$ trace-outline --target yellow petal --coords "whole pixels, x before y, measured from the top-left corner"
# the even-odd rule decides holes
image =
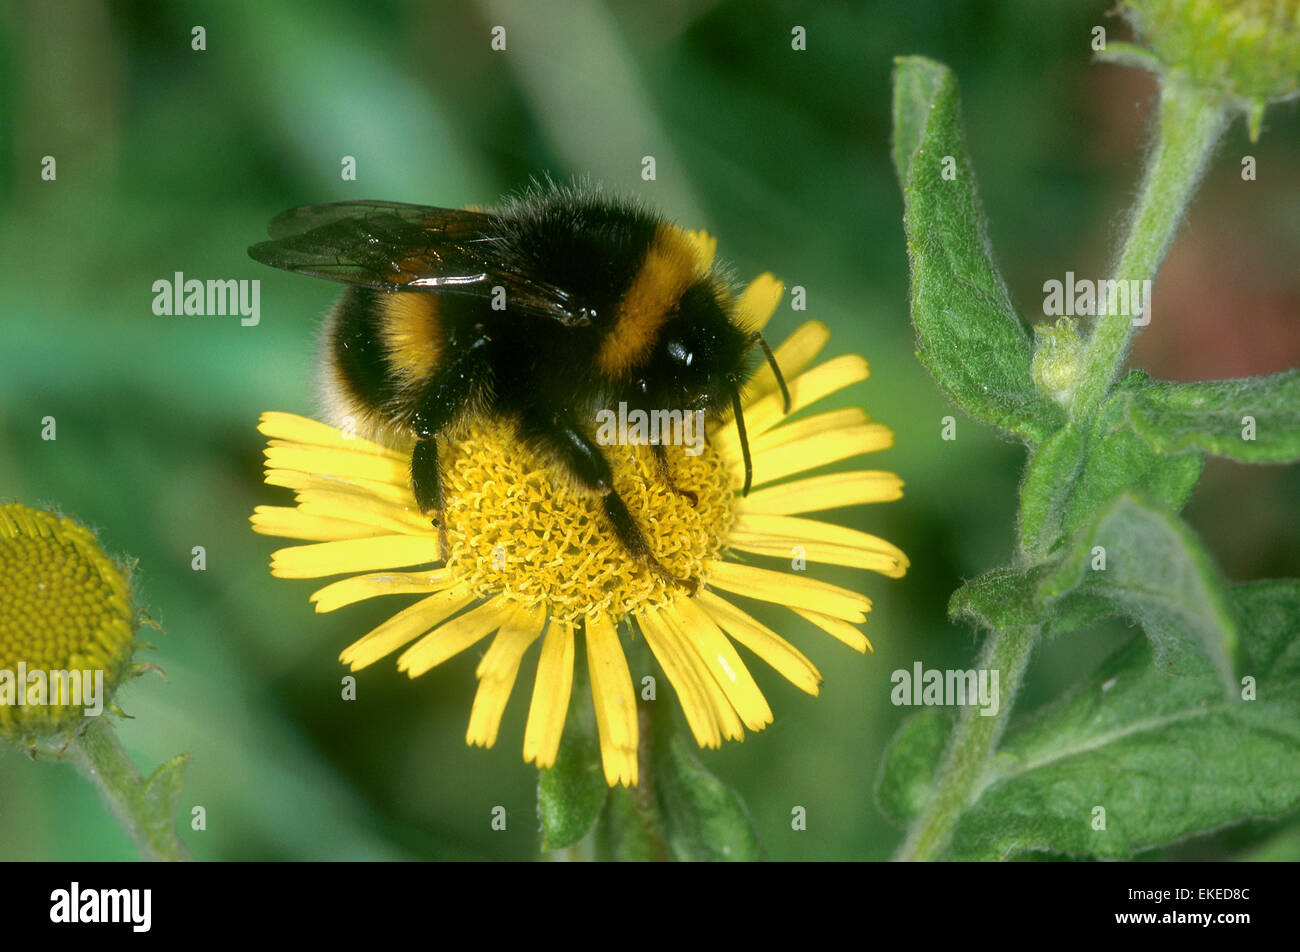
[[[712,592],[702,590],[695,599],[703,610],[735,640],[745,646],[797,687],[814,696],[818,694],[823,680],[815,665],[788,642],[741,610]]]
[[[631,676],[616,630],[604,614],[594,614],[586,618],[585,623],[588,668],[600,742],[605,776],[609,785],[635,786],[638,782],[637,750],[639,733],[635,696]]]
[[[659,619],[662,624],[661,637],[671,639],[679,658],[698,679],[698,683],[711,709],[722,739],[744,741],[744,727],[734,707],[716,679],[682,630],[672,609],[666,609],[659,612]]]
[[[808,366],[829,340],[830,332],[826,325],[820,321],[812,320],[801,325],[774,350],[774,356],[787,384]],[[756,372],[747,384],[744,393],[744,403],[746,407],[765,395],[778,390],[776,379],[766,361]]]
[[[811,405],[842,389],[867,378],[869,374],[867,362],[857,355],[845,355],[826,362],[787,382],[791,398],[791,414]],[[743,408],[746,430],[753,450],[755,439],[786,419],[783,397],[779,392],[773,392]],[[714,441],[721,448],[731,452],[739,447],[739,435],[733,420],[729,418],[724,426],[719,428]],[[867,419],[864,412],[854,407],[862,423]],[[787,428],[781,426],[776,432]]]
[[[436,535],[426,537],[405,535],[385,535],[368,538],[326,542],[280,549],[272,553],[271,569],[274,575],[285,578],[315,578],[335,574],[419,565],[436,561],[438,545]]]
[[[772,712],[761,691],[734,647],[710,616],[698,606],[693,598],[678,598],[663,614],[674,624],[683,641],[694,650],[700,663],[707,669],[744,725],[755,732],[761,730],[773,720]]]
[[[865,411],[858,407],[849,407],[820,413],[788,422],[751,438],[750,442],[751,450],[755,457],[792,443],[825,433],[845,432],[852,428],[869,424],[869,419]]]
[[[875,651],[870,642],[865,635],[846,621],[823,613],[799,608],[791,607],[795,612],[860,653],[864,653],[868,650]]]
[[[753,455],[754,485],[761,485],[797,473],[892,446],[894,434],[888,427],[880,424],[862,424],[845,429],[815,433]],[[733,488],[740,488],[743,484],[743,465],[738,454],[733,459]]]
[[[345,479],[341,477],[316,475],[288,469],[267,469],[265,481],[268,485],[280,486],[294,490],[299,499],[308,498],[316,491],[346,493],[361,498],[375,498],[391,505],[402,507],[413,506],[414,502],[409,477],[405,477],[398,483],[356,478]]]
[[[786,559],[794,557],[796,546],[802,549],[801,555],[809,561],[868,569],[893,578],[901,578],[910,564],[904,553],[892,544],[876,536],[822,521],[795,517],[754,514],[739,514],[728,535],[728,545],[739,550]]]
[[[466,737],[467,744],[490,747],[495,743],[504,711],[515,683],[523,655],[540,634],[545,618],[544,613],[516,607],[506,619],[477,668],[479,684],[474,700]]]
[[[321,588],[310,596],[310,601],[315,603],[317,613],[325,613],[372,597],[393,594],[427,593],[441,591],[456,583],[448,569],[438,569],[433,571],[404,573],[389,572],[357,576],[341,580]]]
[[[385,531],[427,534],[431,532],[431,520],[419,512],[415,506],[396,506],[368,494],[358,493],[313,491],[303,494],[299,507],[305,514],[328,518],[340,519],[373,526]]]
[[[637,614],[638,626],[677,695],[691,731],[699,745],[715,748],[721,746],[721,734],[713,703],[703,681],[709,676],[700,672],[655,609],[648,609]]]
[[[285,537],[309,541],[335,541],[349,539],[371,537],[383,531],[373,527],[350,521],[306,515],[296,507],[257,506],[251,519],[252,528],[259,534]]]
[[[514,606],[505,599],[499,596],[444,623],[418,641],[399,656],[397,663],[398,669],[405,672],[412,678],[418,677],[439,664],[467,649],[498,628]]]
[[[271,439],[288,442],[330,447],[339,447],[367,453],[400,455],[393,450],[359,437],[347,438],[341,429],[294,414],[268,410],[261,415],[258,430]]]
[[[409,461],[386,455],[370,454],[353,450],[301,445],[273,445],[264,450],[267,469],[289,469],[319,475],[366,479],[396,484],[409,481]]]
[[[742,328],[752,331],[761,331],[767,324],[778,306],[785,286],[770,273],[764,273],[753,280],[736,300],[736,314],[737,322]]]
[[[552,618],[543,642],[526,727],[523,751],[525,762],[534,762],[539,769],[553,766],[558,752],[570,698],[575,655],[573,627],[570,622]]]
[[[871,606],[870,599],[844,588],[798,574],[770,570],[718,560],[707,563],[707,582],[710,587],[719,588],[744,596],[796,608],[805,608],[849,621],[863,622]]]
[[[901,498],[903,482],[897,475],[886,471],[873,470],[837,473],[807,478],[752,492],[748,497],[736,499],[735,504],[737,513],[795,514],[811,512],[871,503],[892,501]]]
[[[467,585],[439,592],[412,605],[386,621],[343,651],[339,659],[356,671],[391,653],[432,628],[474,600],[476,596]]]

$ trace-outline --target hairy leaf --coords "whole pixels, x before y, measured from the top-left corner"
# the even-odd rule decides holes
[[[1225,584],[1199,540],[1177,516],[1155,502],[1126,494],[1105,508],[1093,522],[1075,538],[1071,552],[1044,578],[1038,593],[1047,609],[1059,598],[1076,590],[1103,599],[1142,624],[1154,647],[1156,664],[1172,672],[1200,671],[1203,658],[1212,663],[1231,690],[1234,660],[1239,640],[1238,625]]]
[[[949,605],[949,614],[955,620],[964,618],[979,627],[994,630],[1038,624],[1040,611],[1036,598],[1037,588],[1042,576],[1043,569],[1027,572],[1009,567],[993,570],[967,582],[952,595]]]
[[[1051,436],[1032,455],[1021,487],[1020,532],[1022,549],[1031,559],[1040,560],[1056,552],[1064,539],[1069,539],[1095,518],[1096,513],[1125,491],[1138,492],[1167,504],[1174,512],[1182,509],[1198,481],[1205,462],[1201,454],[1190,452],[1172,455],[1157,450],[1133,429],[1125,413],[1129,396],[1147,386],[1145,375],[1135,372],[1126,376],[1101,408],[1098,419],[1085,439],[1070,423]]]
[[[877,798],[883,812],[900,826],[908,824],[920,814],[928,798],[955,719],[949,710],[931,707],[924,708],[906,720],[890,743],[882,762],[877,785]]]
[[[1135,430],[1152,446],[1168,454],[1192,450],[1210,453],[1246,462],[1275,463],[1300,460],[1300,369],[1267,376],[1186,384],[1152,381],[1127,393],[1127,415]]]
[[[542,850],[557,850],[573,845],[587,835],[599,817],[608,795],[608,788],[603,773],[593,716],[584,692],[574,691],[568,716],[568,728],[564,731],[555,764],[538,772],[538,811],[542,833]]]
[[[917,332],[918,356],[948,395],[970,415],[1034,442],[1041,442],[1064,421],[1063,411],[1034,387],[1030,371],[1031,349],[1027,333],[993,260],[985,223],[963,137],[956,80],[945,66],[920,57],[898,58],[894,80],[894,160],[904,195],[906,236],[912,271],[912,317]]]
[[[1225,698],[1219,674],[1208,663],[1177,678],[1154,661],[1151,644],[1138,636],[1062,699],[1009,731],[980,786],[975,803],[958,825],[949,856],[960,859],[1005,858],[1022,851],[1044,851],[1079,856],[1121,858],[1249,819],[1279,816],[1300,806],[1300,582],[1289,580],[1245,584],[1231,589],[1232,612],[1243,619],[1244,672],[1256,698],[1248,701],[1244,686]]]
[[[1060,534],[1063,514],[1067,507],[1083,457],[1084,439],[1072,423],[1068,423],[1038,447],[1029,460],[1020,493],[1019,530],[1022,550],[1039,559],[1048,552]]]
[[[738,795],[705,769],[679,734],[675,733],[656,742],[655,780],[665,822],[668,841],[675,859],[682,861],[744,861],[762,859],[762,852],[748,810]]]
[[[140,812],[148,818],[148,828],[145,832],[150,839],[164,842],[174,835],[176,816],[183,790],[184,774],[191,758],[190,754],[182,752],[160,766],[144,781],[136,795],[140,805]]]

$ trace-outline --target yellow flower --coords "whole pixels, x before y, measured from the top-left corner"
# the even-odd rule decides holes
[[[135,617],[126,573],[107,557],[90,531],[70,519],[14,503],[0,507],[0,736],[29,748],[85,726],[87,710],[110,708],[115,687],[126,677],[140,672],[130,664],[134,646]]]
[[[754,491],[742,499],[743,465],[734,421],[711,430],[706,450],[694,457],[669,447],[673,483],[695,494],[693,501],[665,486],[648,446],[605,447],[620,493],[660,562],[673,574],[703,582],[694,598],[629,556],[608,526],[598,497],[573,489],[544,461],[520,446],[508,421],[484,420],[442,449],[450,555],[445,565],[429,568],[438,548],[437,533],[411,497],[409,445],[384,446],[301,417],[272,411],[262,415],[260,429],[268,438],[266,483],[294,490],[296,507],[258,507],[251,520],[257,532],[313,542],[273,553],[272,574],[290,579],[348,575],[312,595],[318,613],[387,593],[425,596],[344,650],[340,659],[356,671],[404,647],[397,666],[414,678],[495,633],[477,668],[479,685],[470,716],[466,743],[491,747],[525,652],[542,640],[524,740],[524,758],[542,768],[554,764],[570,700],[578,631],[582,632],[606,780],[610,784],[637,784],[638,721],[633,683],[618,631],[621,622],[633,622],[671,683],[698,744],[713,747],[771,723],[772,712],[733,644],[740,643],[810,695],[818,693],[822,675],[801,652],[735,604],[735,595],[782,605],[861,653],[871,646],[859,628],[872,604],[865,595],[806,576],[743,563],[733,553],[852,566],[900,578],[909,564],[905,555],[887,541],[804,514],[901,497],[902,482],[892,473],[867,469],[804,477],[805,472],[893,445],[893,433],[855,407],[786,420],[774,375],[764,367],[745,388],[744,413],[752,453]],[[840,356],[809,368],[830,337],[825,325],[810,320],[775,350],[796,412],[869,375],[861,357]],[[735,303],[746,326],[761,327],[772,315],[784,289],[771,275],[754,281]],[[712,259],[713,242],[693,234],[704,260]]]

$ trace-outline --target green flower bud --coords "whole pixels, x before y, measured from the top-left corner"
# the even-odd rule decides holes
[[[1053,325],[1038,325],[1034,326],[1035,338],[1035,350],[1031,364],[1032,377],[1039,390],[1063,406],[1069,405],[1083,367],[1085,350],[1085,344],[1078,334],[1075,320],[1063,316]]]
[[[1257,138],[1266,104],[1300,95],[1300,0],[1125,0],[1120,9],[1158,62],[1149,64],[1161,72],[1178,71],[1196,86],[1220,91],[1227,101],[1248,114],[1252,142]],[[1133,63],[1137,58],[1118,48],[1116,59]]]

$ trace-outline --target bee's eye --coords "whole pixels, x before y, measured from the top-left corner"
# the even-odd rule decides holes
[[[666,341],[666,352],[673,361],[688,367],[691,365],[694,359],[694,354],[680,338],[673,338]]]

